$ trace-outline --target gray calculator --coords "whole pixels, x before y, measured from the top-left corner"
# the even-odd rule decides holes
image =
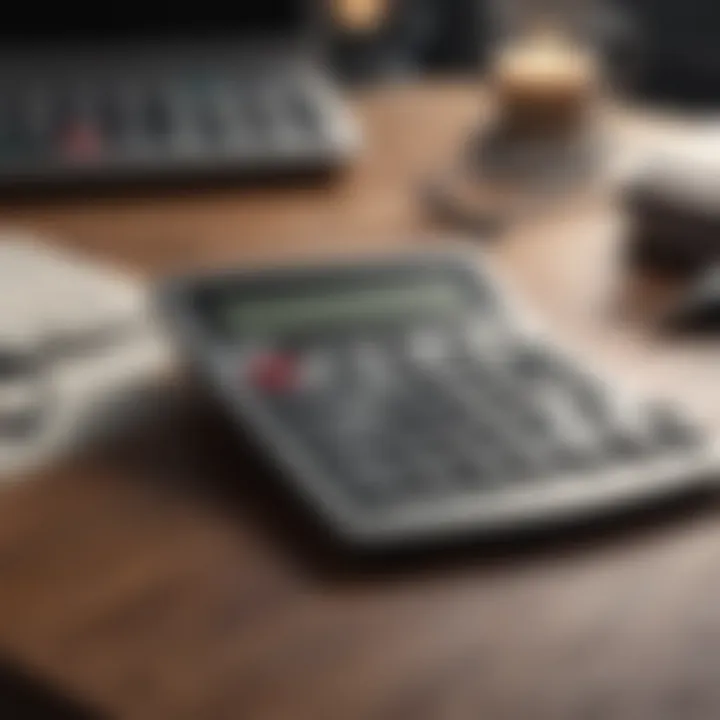
[[[278,475],[344,540],[356,546],[380,548],[461,536],[507,534],[548,525],[586,520],[707,487],[714,479],[718,459],[710,440],[672,407],[625,396],[522,322],[487,269],[465,254],[422,253],[368,260],[257,270],[225,270],[172,280],[159,292],[163,311],[191,363],[221,405],[278,469]]]

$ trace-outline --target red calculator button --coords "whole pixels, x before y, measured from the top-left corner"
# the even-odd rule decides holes
[[[296,389],[300,383],[299,361],[294,355],[269,353],[256,356],[251,360],[249,368],[249,376],[252,383],[255,387],[268,392],[286,392]]]

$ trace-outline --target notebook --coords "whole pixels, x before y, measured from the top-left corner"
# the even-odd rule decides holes
[[[152,320],[145,283],[130,271],[23,233],[12,232],[0,236],[0,477],[8,479],[122,430],[148,412],[155,390],[159,390],[169,365],[169,354]]]

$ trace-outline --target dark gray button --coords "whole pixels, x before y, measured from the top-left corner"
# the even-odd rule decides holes
[[[696,429],[676,412],[666,406],[658,404],[650,409],[650,424],[653,436],[663,445],[670,447],[688,447],[699,443],[701,439],[700,434]]]

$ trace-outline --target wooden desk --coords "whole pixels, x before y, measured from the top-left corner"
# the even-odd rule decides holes
[[[265,478],[241,457],[228,463],[227,438],[215,437],[212,417],[180,411],[135,451],[73,462],[0,493],[0,649],[36,668],[53,681],[120,718],[224,720],[430,720],[716,718],[720,716],[720,519],[716,504],[696,505],[611,530],[530,548],[462,551],[380,568],[341,568],[303,539],[286,508],[251,490]],[[238,191],[18,205],[2,210],[2,220],[27,225],[155,274],[200,263],[335,250],[428,244],[414,233],[432,229],[413,192],[425,175],[445,163],[476,114],[475,92],[459,86],[377,92],[359,102],[369,147],[356,169],[331,188]],[[639,322],[652,307],[652,290],[613,271],[616,220],[603,200],[576,201],[570,211],[520,228],[492,251],[501,269],[555,331],[629,377],[687,400],[701,415],[720,427],[717,385],[720,373],[715,348],[663,343]]]

